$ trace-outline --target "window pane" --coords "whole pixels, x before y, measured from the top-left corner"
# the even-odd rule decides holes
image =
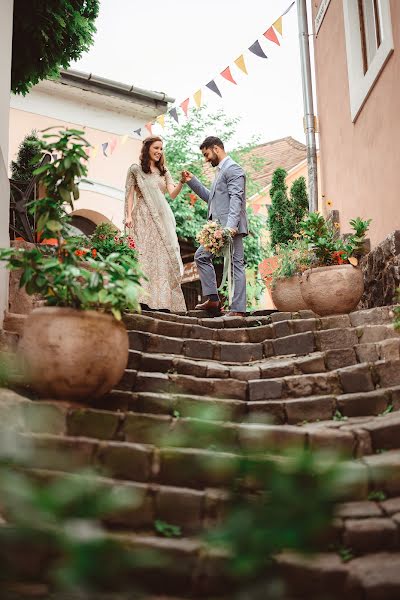
[[[379,18],[379,14],[376,14],[377,2],[374,0],[362,0],[362,11],[364,19],[365,42],[366,46],[367,62],[368,66],[370,65],[375,55],[380,43]]]

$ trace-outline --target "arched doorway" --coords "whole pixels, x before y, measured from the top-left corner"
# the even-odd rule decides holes
[[[104,222],[112,224],[110,220],[102,214],[92,210],[86,209],[79,209],[70,213],[71,221],[71,227],[88,236],[93,233],[97,225]],[[116,232],[118,229],[116,226],[115,228]]]

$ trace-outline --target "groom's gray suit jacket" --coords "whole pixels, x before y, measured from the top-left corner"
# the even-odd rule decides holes
[[[195,176],[188,183],[189,187],[202,199],[208,203],[208,219],[217,220],[224,226],[238,229],[239,234],[248,235],[248,226],[246,208],[246,203],[245,182],[246,178],[244,170],[229,156],[224,160],[220,172],[218,173],[209,191]]]

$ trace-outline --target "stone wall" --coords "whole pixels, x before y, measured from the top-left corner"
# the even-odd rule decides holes
[[[397,295],[396,291],[400,286],[400,231],[396,230],[363,258],[359,264],[364,274],[365,290],[358,308],[371,308],[379,306],[391,305],[397,302]]]

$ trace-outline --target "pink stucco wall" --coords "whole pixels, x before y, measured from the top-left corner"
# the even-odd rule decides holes
[[[315,56],[320,139],[322,190],[325,198],[333,203],[333,208],[340,210],[340,218],[343,232],[349,231],[348,221],[354,217],[371,218],[370,236],[372,245],[376,245],[395,229],[400,229],[400,195],[399,190],[400,152],[399,148],[400,128],[400,0],[391,0],[391,10],[394,45],[394,51],[376,82],[355,123],[351,120],[343,10],[342,0],[331,0],[330,4],[315,42]],[[312,0],[313,22],[320,2]]]
[[[88,178],[104,185],[119,189],[123,189],[125,185],[126,174],[129,166],[138,160],[142,141],[130,138],[122,145],[122,136],[115,136],[110,133],[87,127],[85,131],[85,136],[92,145],[99,145],[116,137],[118,142],[113,153],[106,158],[103,154],[100,146],[96,156],[91,155],[88,164]],[[39,131],[55,125],[62,127],[68,127],[82,128],[80,123],[69,123],[56,119],[12,108],[10,112],[9,162],[15,157],[19,144],[26,134],[35,129]],[[75,208],[93,210],[110,220],[121,229],[123,216],[123,202],[107,195],[86,190],[81,190],[80,199],[76,203]]]

